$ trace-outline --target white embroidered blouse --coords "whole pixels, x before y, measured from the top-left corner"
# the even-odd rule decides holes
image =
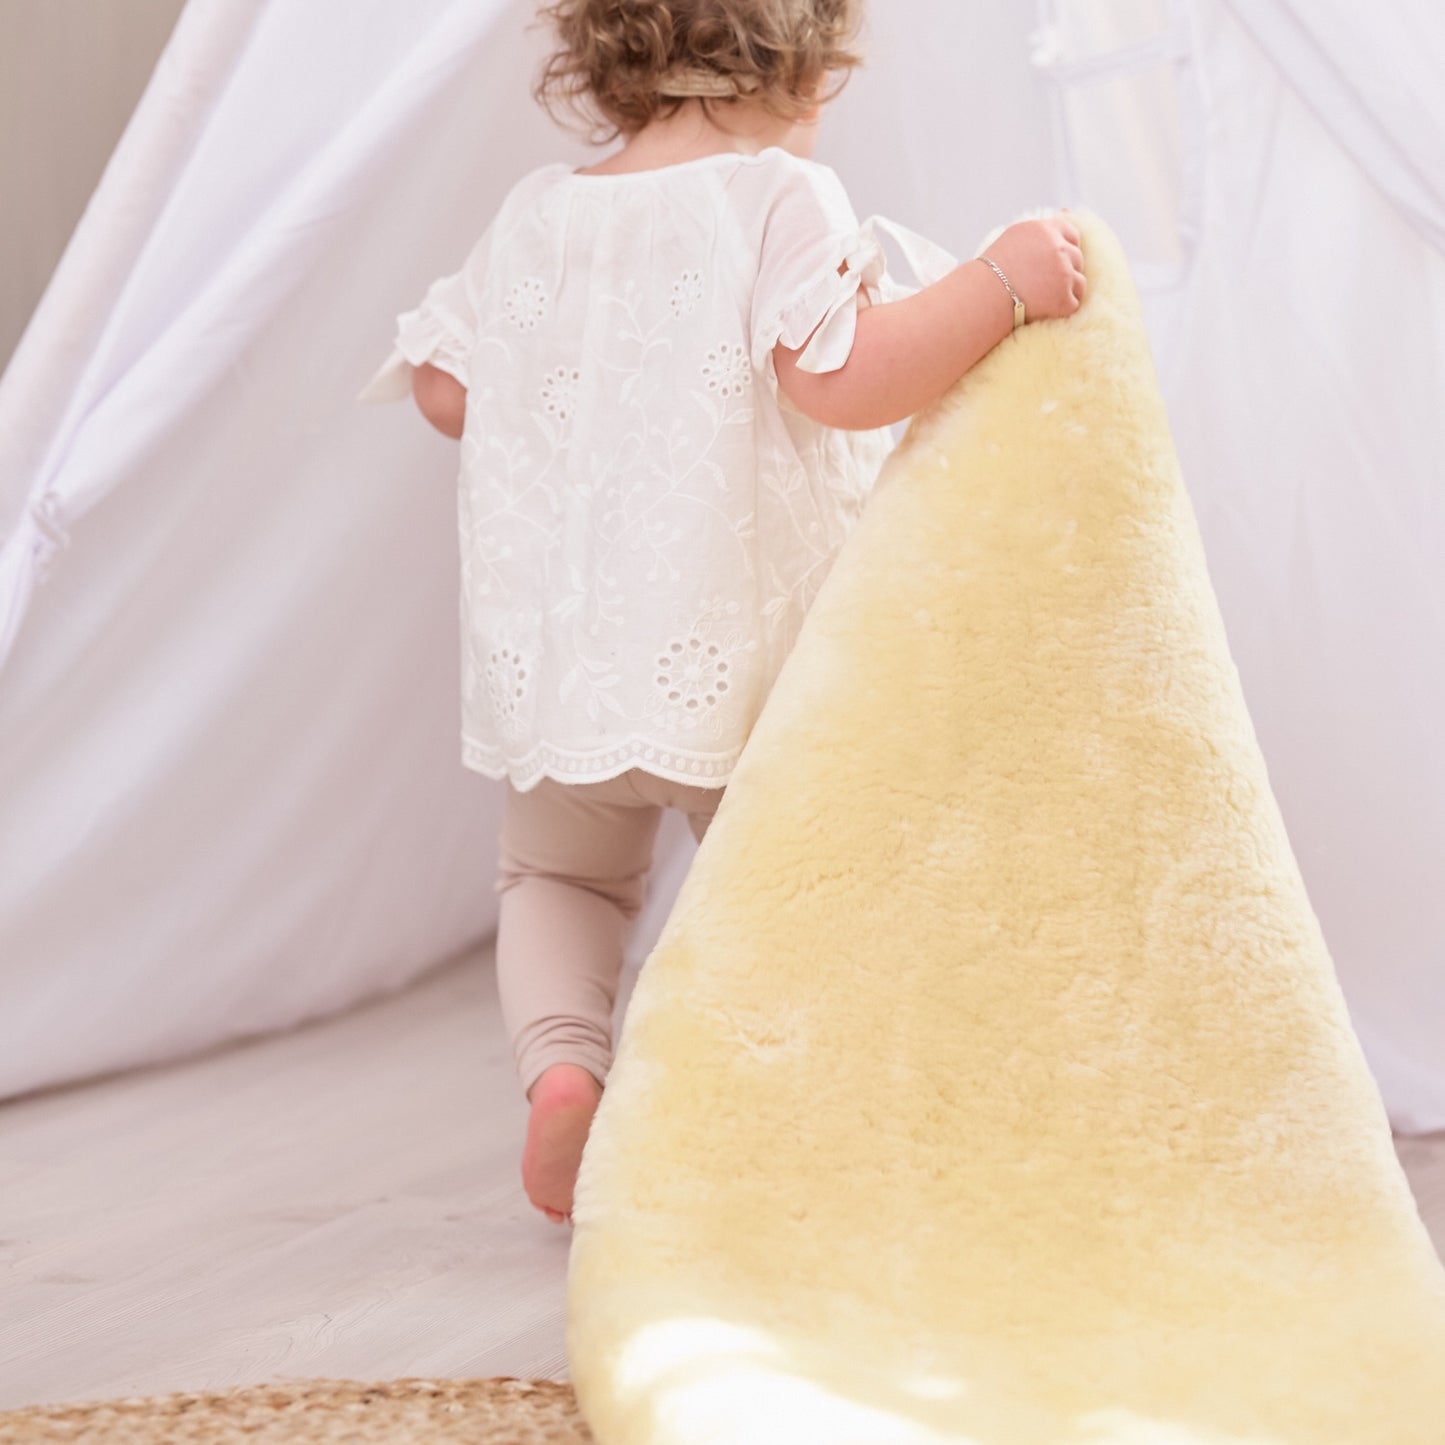
[[[946,250],[876,214],[860,224],[835,171],[774,146],[753,155],[722,153],[640,172],[585,175],[560,162],[527,173],[513,187],[457,272],[435,280],[417,307],[398,316],[395,347],[359,396],[362,401],[408,397],[412,366],[429,361],[467,385],[458,492],[462,642],[462,763],[525,791],[545,775],[573,783],[605,779],[632,767],[700,787],[725,784],[831,563],[857,518],[893,438],[887,429],[849,432],[815,423],[778,390],[771,348],[811,340],[798,365],[816,373],[840,368],[851,350],[858,306],[911,293],[887,274],[877,228],[889,230],[924,285],[958,264]]]

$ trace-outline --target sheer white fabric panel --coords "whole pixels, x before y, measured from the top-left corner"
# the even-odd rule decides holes
[[[16,622],[0,683],[0,1091],[5,1094],[166,1056],[331,1011],[408,979],[491,931],[498,787],[460,769],[457,733],[456,449],[407,410],[357,407],[354,393],[387,343],[394,314],[459,257],[517,167],[556,154],[546,120],[518,115],[529,6],[419,0],[404,6],[193,0],[6,376],[0,399],[8,532],[0,611]],[[481,137],[508,135],[505,163]]]
[[[1352,158],[1377,189],[1437,252],[1445,252],[1445,44],[1445,16],[1437,0],[1390,0],[1383,4],[1364,5],[1355,0],[1224,0],[1230,16],[1249,35],[1325,131]]]

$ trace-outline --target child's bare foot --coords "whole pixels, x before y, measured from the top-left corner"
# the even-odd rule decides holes
[[[584,1145],[601,1096],[601,1087],[587,1069],[571,1064],[553,1064],[540,1075],[527,1095],[532,1108],[521,1165],[524,1187],[530,1201],[554,1222],[570,1221],[573,1204],[573,1192]]]

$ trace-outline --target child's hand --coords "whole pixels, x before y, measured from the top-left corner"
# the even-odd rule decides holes
[[[1077,311],[1084,297],[1086,285],[1078,228],[1062,213],[1047,218],[1023,220],[1008,227],[981,254],[997,262],[1024,303],[1026,321],[1068,317]]]

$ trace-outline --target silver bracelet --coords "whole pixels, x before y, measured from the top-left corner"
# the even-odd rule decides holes
[[[1013,329],[1016,329],[1025,323],[1025,311],[1024,304],[1017,294],[1002,270],[992,259],[984,256],[974,258],[982,261],[987,265],[992,268],[1002,281],[1014,303]]]

